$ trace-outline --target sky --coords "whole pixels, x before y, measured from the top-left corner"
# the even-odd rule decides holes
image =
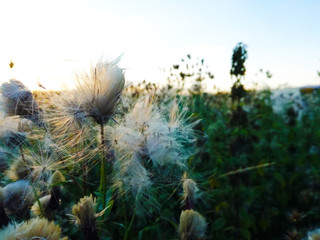
[[[318,85],[320,81],[317,71],[320,71],[320,13],[320,1],[276,0],[202,0],[194,1],[164,0],[160,1],[124,0],[111,1],[105,0],[56,0],[52,1],[44,0],[12,0],[0,2],[0,83],[5,82],[12,78],[20,80],[31,89],[37,89],[37,81],[49,89],[58,89],[72,86],[78,72],[86,71],[100,59],[111,60],[121,56],[120,66],[125,69],[127,83],[136,83],[145,80],[165,84],[170,66],[177,64],[189,53],[194,58],[204,59],[215,78],[205,83],[209,92],[214,86],[223,90],[230,88],[233,82],[230,76],[231,58],[233,49],[239,41],[247,44],[248,58],[245,64],[247,71],[244,83],[248,85],[256,83],[260,86],[267,86],[274,88],[285,85],[294,87],[308,85]],[[274,76],[268,80],[263,74],[259,73],[259,69],[269,70]],[[9,64],[11,60],[16,64],[10,69]]]

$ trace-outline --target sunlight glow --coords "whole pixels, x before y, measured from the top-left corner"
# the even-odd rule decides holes
[[[246,27],[243,32],[231,22],[237,17],[237,8],[243,7],[231,1],[227,4],[217,1],[197,3],[188,2],[181,4],[168,2],[152,4],[145,1],[112,3],[108,1],[65,1],[15,0],[0,2],[1,43],[0,48],[0,83],[13,78],[21,80],[31,89],[36,89],[38,81],[48,89],[59,89],[63,86],[71,86],[76,73],[96,63],[99,59],[104,58],[111,60],[123,54],[120,66],[126,69],[126,77],[129,82],[140,82],[145,79],[152,82],[165,82],[168,75],[159,69],[167,69],[189,53],[195,57],[204,58],[216,79],[207,88],[212,89],[214,84],[221,89],[228,89],[233,84],[229,74],[232,50],[237,42],[242,41],[248,45],[247,82],[261,81],[257,74],[259,69],[270,70],[274,77],[266,83],[272,88],[285,83],[294,86],[300,86],[308,84],[318,84],[319,80],[316,72],[320,67],[320,50],[313,40],[307,47],[301,47],[299,43],[291,42],[296,38],[300,41],[312,39],[307,35],[313,30],[306,27],[309,23],[306,17],[298,24],[289,16],[291,22],[279,22],[279,30],[276,25],[261,18],[253,25],[252,18],[256,17],[251,8],[261,9],[260,5],[251,5],[248,9],[244,8],[242,23]],[[287,14],[296,14],[297,9],[287,9],[285,4],[278,4],[272,11],[277,17],[281,9],[286,9]],[[290,32],[290,24],[301,27],[297,30],[305,34],[299,35],[299,39]],[[287,28],[289,40],[282,40],[276,36],[283,31],[284,23]],[[8,66],[11,60],[16,64],[12,69]],[[310,13],[310,21],[318,20]],[[226,16],[221,14],[230,10],[230,15]],[[138,7],[144,3],[145,10]],[[193,13],[196,6],[200,12]],[[196,15],[190,19],[191,14]]]

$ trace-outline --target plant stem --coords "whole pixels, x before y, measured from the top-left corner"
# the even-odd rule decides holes
[[[105,149],[104,129],[103,124],[100,124],[100,129],[101,141],[102,155],[101,164],[100,181],[100,186],[99,191],[103,198],[103,209],[105,208],[106,204],[106,182],[105,165],[105,152],[104,147]],[[102,217],[103,219],[103,216]]]
[[[133,224],[135,216],[136,211],[136,207],[134,210],[134,212],[129,225],[130,226],[126,227],[126,232],[125,233],[124,240],[127,240],[129,232]]]
[[[46,217],[44,213],[44,210],[42,205],[40,201],[39,195],[38,195],[37,191],[32,183],[30,181],[30,184],[32,188],[34,195],[39,206],[39,207],[41,214],[42,217]]]
[[[21,157],[23,161],[23,162],[27,164],[23,151],[22,145],[20,145],[19,148]]]
[[[128,223],[127,219],[127,216],[125,206],[124,199],[125,198],[121,197],[121,200],[123,208],[122,210],[124,214],[125,225],[126,227]]]
[[[83,191],[85,197],[87,194],[87,168],[86,161],[82,161],[81,166],[83,174],[82,178],[83,186]],[[84,149],[84,143],[82,139],[82,143],[80,147],[80,144],[78,145],[77,154],[79,157],[79,161],[83,156],[83,151],[80,149]]]

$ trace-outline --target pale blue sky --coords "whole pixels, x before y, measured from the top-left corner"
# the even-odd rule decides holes
[[[266,79],[256,74],[260,68],[271,71],[274,76],[268,84],[272,87],[287,83],[292,86],[300,86],[308,84],[318,84],[320,80],[316,73],[320,68],[320,13],[320,1],[254,0],[170,1],[142,1],[132,0],[104,1],[92,0],[88,1],[64,0],[47,1],[43,0],[0,1],[0,29],[1,33],[0,50],[0,69],[1,83],[12,77],[18,78],[33,89],[39,81],[49,88],[58,88],[63,84],[71,85],[75,72],[95,63],[101,56],[111,59],[123,54],[121,66],[125,68],[128,81],[138,82],[144,79],[156,82],[165,81],[166,75],[158,68],[167,68],[189,53],[195,57],[204,58],[215,77],[212,83],[223,89],[229,88],[232,83],[229,73],[232,51],[237,42],[241,41],[248,45],[248,53],[246,82],[259,81],[260,85]],[[11,71],[8,66],[11,59],[17,64]],[[212,89],[212,85],[208,84],[208,88]]]

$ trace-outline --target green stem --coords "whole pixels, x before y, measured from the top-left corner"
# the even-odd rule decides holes
[[[128,223],[127,220],[126,208],[125,207],[124,199],[122,196],[121,198],[123,209],[122,208],[123,211],[125,223],[125,225],[126,227]]]
[[[133,224],[135,216],[136,211],[136,207],[134,210],[134,212],[129,225],[126,229],[125,236],[124,235],[124,240],[127,240],[129,232]]]
[[[87,194],[87,168],[86,161],[82,161],[81,165],[83,174],[82,179],[83,187],[83,191],[85,197]],[[80,143],[77,147],[78,147],[77,152],[79,155],[79,160],[83,157],[83,153],[81,149],[84,149],[84,144],[82,139],[81,147],[80,145],[79,147]]]
[[[105,152],[104,147],[105,149],[104,129],[103,124],[100,124],[101,145],[102,151],[101,167],[100,178],[100,186],[99,191],[103,198],[103,209],[105,208],[106,204],[106,180],[105,163]],[[103,220],[103,215],[102,218]]]
[[[37,202],[39,206],[39,207],[42,217],[46,217],[44,213],[44,211],[41,203],[39,199],[40,199],[36,190],[33,184],[30,182],[30,184],[32,188],[34,194]]]

